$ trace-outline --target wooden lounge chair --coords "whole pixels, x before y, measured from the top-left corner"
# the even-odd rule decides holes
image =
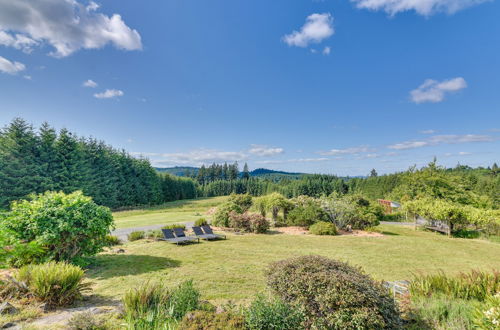
[[[226,235],[218,234],[216,234],[214,233],[209,225],[203,225],[205,226],[201,226],[201,227],[205,233],[206,234],[214,235],[218,238],[221,238],[226,239]]]
[[[202,239],[209,240],[217,239],[218,237],[217,235],[213,234],[207,234],[198,226],[193,226],[192,229],[196,236],[197,237]]]
[[[174,233],[177,238],[182,238],[191,241],[197,241],[199,244],[199,239],[198,237],[188,236],[185,235],[184,229],[180,228],[173,228]]]
[[[193,240],[189,239],[185,238],[187,237],[176,237],[171,229],[162,229],[162,232],[165,238],[161,239],[171,243],[177,244],[185,243]]]

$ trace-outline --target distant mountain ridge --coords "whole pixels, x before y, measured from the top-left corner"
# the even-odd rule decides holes
[[[307,174],[305,173],[293,172],[279,171],[268,169],[263,168],[259,168],[249,172],[251,177],[270,177],[274,178],[281,177],[295,178],[299,178]],[[197,175],[199,170],[199,167],[179,166],[174,167],[164,168],[155,168],[158,172],[171,174],[172,175],[178,176]],[[240,176],[243,174],[240,172]]]

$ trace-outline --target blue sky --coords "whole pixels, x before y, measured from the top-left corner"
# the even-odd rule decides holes
[[[81,135],[97,137],[112,145],[149,158],[154,165],[165,167],[228,161],[248,162],[250,168],[262,167],[285,170],[346,175],[365,175],[374,167],[380,174],[403,170],[414,164],[422,166],[436,156],[441,164],[451,166],[459,163],[485,167],[500,159],[500,1],[456,0],[311,0],[195,1],[191,0],[159,1],[107,0],[95,2],[67,0],[0,0],[0,124],[4,126],[17,115],[36,125],[46,120],[57,128],[65,127]]]

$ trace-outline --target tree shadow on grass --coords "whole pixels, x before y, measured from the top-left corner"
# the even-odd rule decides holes
[[[131,275],[135,275],[157,271],[172,268],[179,267],[182,262],[165,257],[161,257],[146,255],[107,254],[97,255],[92,263],[88,268],[86,274],[90,279],[107,279],[115,277]]]

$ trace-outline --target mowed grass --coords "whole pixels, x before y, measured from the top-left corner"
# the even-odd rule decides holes
[[[114,212],[113,214],[115,221],[116,229],[137,227],[160,224],[165,224],[181,222],[189,222],[194,221],[201,217],[210,217],[205,214],[210,208],[215,207],[225,201],[229,197],[221,197],[203,198],[170,202],[161,205],[143,209]]]
[[[228,300],[245,301],[251,298],[257,293],[265,290],[264,270],[271,262],[300,255],[315,254],[346,261],[353,265],[359,266],[378,280],[398,280],[409,279],[416,273],[433,273],[441,270],[448,274],[454,274],[472,269],[481,269],[485,270],[500,269],[500,244],[482,240],[473,240],[450,238],[439,234],[415,230],[409,227],[383,225],[379,227],[385,232],[384,237],[327,236],[274,234],[258,235],[254,234],[238,235],[228,235],[228,239],[184,246],[178,246],[164,242],[156,242],[145,240],[128,243],[123,246],[124,254],[104,253],[98,256],[95,264],[91,266],[87,273],[88,277],[94,282],[95,293],[112,298],[120,298],[126,290],[137,287],[147,281],[163,281],[169,285],[175,285],[187,279],[193,279],[205,299],[220,303]]]

